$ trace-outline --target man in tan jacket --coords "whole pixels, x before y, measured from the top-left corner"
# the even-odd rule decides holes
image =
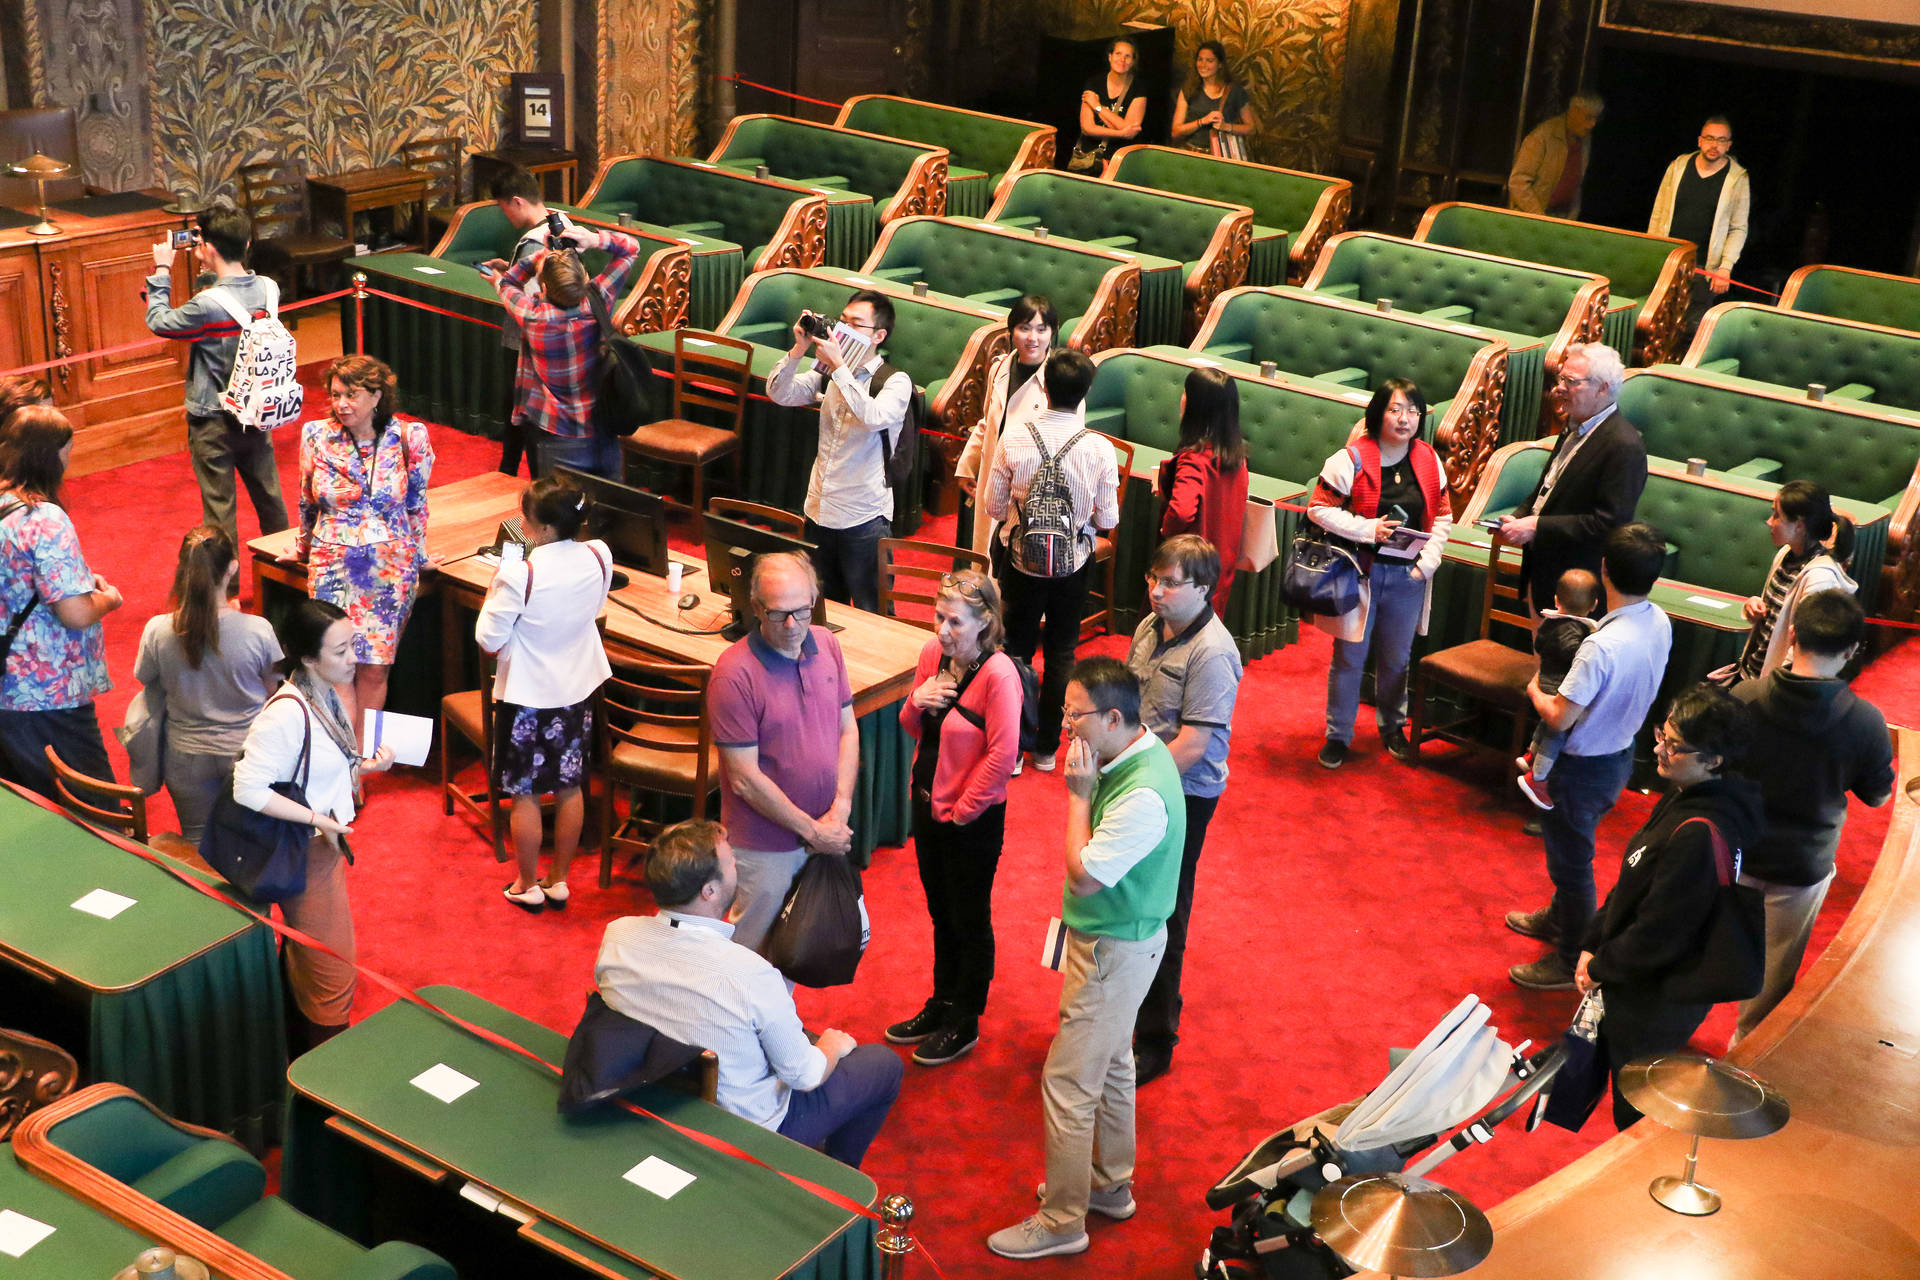
[[[1590,136],[1605,108],[1598,94],[1583,92],[1572,99],[1565,114],[1543,121],[1521,142],[1508,182],[1512,208],[1564,218],[1577,218],[1580,210],[1581,190],[1590,154]]]

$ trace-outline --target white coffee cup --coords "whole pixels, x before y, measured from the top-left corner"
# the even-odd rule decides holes
[[[677,596],[681,592],[683,579],[684,565],[677,561],[673,561],[668,565],[666,580],[669,594]]]

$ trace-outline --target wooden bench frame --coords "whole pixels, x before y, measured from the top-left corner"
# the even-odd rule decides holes
[[[813,267],[824,261],[826,249],[827,200],[810,189],[772,179],[758,179],[730,169],[668,157],[628,153],[605,159],[578,206],[590,206],[614,167],[625,162],[640,160],[715,175],[729,181],[747,182],[792,192],[794,200],[777,230],[758,259],[744,266],[747,274],[785,267]]]

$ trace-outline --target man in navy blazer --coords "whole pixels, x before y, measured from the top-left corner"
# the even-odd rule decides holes
[[[1552,606],[1556,582],[1563,572],[1577,567],[1598,574],[1603,546],[1610,530],[1632,522],[1647,476],[1647,454],[1640,434],[1616,408],[1625,367],[1618,353],[1602,343],[1570,344],[1560,366],[1558,385],[1569,419],[1534,495],[1512,516],[1503,517],[1499,533],[1506,541],[1523,547],[1523,566],[1535,613]]]

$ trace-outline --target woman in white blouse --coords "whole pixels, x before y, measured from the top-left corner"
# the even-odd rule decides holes
[[[342,609],[328,602],[305,598],[282,619],[278,633],[289,677],[252,723],[232,776],[235,802],[276,818],[309,825],[314,831],[308,850],[307,887],[303,893],[280,904],[286,923],[324,944],[332,954],[289,941],[282,956],[309,1049],[346,1028],[355,986],[355,939],[345,882],[345,868],[353,859],[346,840],[356,813],[354,798],[358,773],[386,771],[394,761],[392,747],[384,746],[363,761],[336,688],[355,679],[355,630]],[[307,807],[271,789],[274,783],[300,780],[303,748],[310,758],[304,775]]]
[[[564,906],[568,899],[567,872],[578,847],[585,807],[583,788],[589,770],[594,694],[611,672],[596,624],[611,585],[611,556],[604,541],[574,541],[589,512],[589,498],[562,478],[549,477],[530,484],[521,497],[522,528],[528,548],[524,559],[503,562],[494,577],[476,623],[476,643],[497,659],[492,767],[497,790],[514,798],[510,823],[517,864],[516,879],[503,891],[508,900],[528,910]],[[539,798],[546,793],[555,797],[554,850],[548,878],[536,878],[543,829]]]
[[[1039,370],[1058,339],[1057,310],[1045,295],[1030,295],[1020,298],[1009,310],[1007,325],[1012,347],[995,359],[988,371],[983,416],[972,428],[956,467],[956,481],[969,499],[973,499],[977,488],[990,473],[1002,438],[1009,429],[1018,430],[1049,407]],[[974,499],[971,547],[981,555],[992,555],[994,522],[986,517]]]

